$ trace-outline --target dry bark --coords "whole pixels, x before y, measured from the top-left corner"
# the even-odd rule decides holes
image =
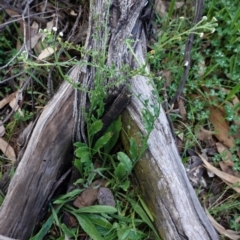
[[[13,238],[20,239],[29,239],[34,227],[37,222],[40,212],[47,200],[55,183],[59,176],[59,172],[68,152],[71,147],[71,137],[74,120],[72,116],[73,106],[73,88],[70,84],[64,83],[52,100],[45,108],[38,121],[33,132],[21,161],[10,183],[6,197],[0,211],[0,234]]]
[[[24,240],[29,238],[43,206],[47,201],[58,175],[66,155],[71,147],[71,137],[74,123],[73,114],[74,91],[72,86],[65,82],[51,101],[45,108],[37,123],[27,146],[26,150],[10,184],[6,197],[0,211],[0,234],[13,238]],[[142,187],[143,195],[155,217],[155,222],[159,232],[164,239],[217,239],[217,235],[205,215],[192,188],[189,183],[173,140],[162,108],[161,113],[155,123],[155,127],[149,138],[149,149],[135,168],[136,175]],[[106,25],[99,28],[99,23],[106,24],[107,10],[106,0],[95,0],[90,7],[89,30],[86,42],[86,49],[95,51],[107,51],[107,65],[115,64],[116,70],[120,70],[126,63],[132,68],[137,67],[134,59],[126,45],[126,40],[133,34],[134,40],[139,39],[132,47],[141,62],[145,62],[143,50],[146,46],[144,31],[141,26],[140,14],[146,2],[145,0],[133,1],[113,1],[110,11],[111,18],[110,23],[111,32],[104,35]],[[149,104],[157,104],[151,92],[153,90],[147,78],[139,76],[134,79],[132,87],[133,96],[130,104],[127,109],[127,115],[131,117],[133,123],[145,134],[141,110],[143,106],[137,95],[142,94],[141,98],[149,100]],[[76,66],[70,74],[72,79],[79,79],[84,87],[90,89],[95,88],[93,83],[96,69],[90,65],[85,67]],[[103,79],[105,85],[113,84],[109,91],[109,98],[113,103],[109,111],[115,113],[113,109],[120,96],[120,100],[125,97],[125,84],[114,85],[115,78]],[[84,140],[84,124],[83,113],[81,109],[78,113],[76,128],[79,139]],[[86,92],[82,92],[79,97],[79,103],[82,108],[87,107],[88,96]],[[84,61],[91,61],[92,57],[87,56]],[[114,116],[109,117],[105,115],[105,119],[112,120]],[[98,38],[94,38],[94,34],[98,34]]]
[[[159,233],[162,238],[171,240],[176,239],[200,239],[204,240],[211,239],[218,239],[218,236],[206,215],[188,179],[171,132],[164,110],[160,107],[160,113],[154,124],[154,128],[149,137],[148,142],[148,149],[144,154],[135,167],[135,175],[140,187],[143,198],[153,214],[156,227]],[[148,78],[141,76],[136,76],[132,83],[132,89],[133,95],[129,105],[123,115],[123,125],[128,133],[128,137],[134,137],[140,145],[139,132],[146,136],[146,131],[143,122],[143,116],[142,112],[148,109],[154,116],[153,108],[159,104],[153,93],[154,88]],[[140,62],[144,63],[144,55],[142,51],[147,44],[139,44],[136,53]],[[142,105],[146,99],[148,102],[148,107]],[[127,148],[127,142],[125,138],[123,141]],[[127,127],[130,123],[131,127]]]

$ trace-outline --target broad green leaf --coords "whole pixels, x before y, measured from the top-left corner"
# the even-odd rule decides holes
[[[114,172],[115,177],[116,177],[120,180],[121,180],[126,176],[127,172],[123,164],[121,163],[120,162]]]
[[[74,182],[74,185],[81,184],[83,184],[87,181],[85,179],[81,178],[78,179],[78,180]]]
[[[83,164],[79,159],[75,159],[74,161],[74,165],[78,170],[81,174],[82,176],[83,174]]]
[[[94,154],[98,152],[106,143],[107,145],[107,142],[111,139],[112,133],[108,132],[106,133],[101,137],[97,140],[96,145],[95,143],[93,150],[94,148]]]
[[[34,236],[29,239],[31,240],[40,240],[44,239],[44,236],[48,233],[52,226],[54,219],[54,215],[53,217],[52,213],[45,223],[44,222],[41,228],[38,233]],[[61,204],[61,205],[57,207],[55,211],[56,211],[57,214],[61,208],[62,208],[63,204]]]
[[[101,205],[93,205],[95,206],[83,207],[74,211],[77,213],[99,213],[112,214],[118,211],[117,210],[117,209],[113,207],[109,206]]]
[[[109,153],[115,145],[116,144],[119,137],[119,134],[122,128],[122,124],[121,119],[119,116],[108,128],[106,132],[111,132],[113,134],[111,138],[111,141],[107,141],[109,142],[104,146],[104,151],[105,153]]]
[[[149,209],[146,205],[145,203],[139,195],[138,194],[138,198],[141,204],[144,209],[144,210],[147,214],[152,222],[153,221],[154,221],[153,217]]]
[[[94,223],[96,225],[100,226],[109,230],[112,229],[113,226],[112,225],[106,218],[101,216],[102,215],[96,214],[91,214],[90,213],[89,218],[93,224]]]
[[[136,142],[134,138],[131,137],[130,140],[130,150],[129,150],[131,157],[135,163],[136,159],[137,161],[138,155],[138,147]]]
[[[65,233],[63,234],[67,235],[68,238],[73,237],[75,237],[75,234],[73,233],[73,229],[70,230],[70,228],[69,230],[65,224],[61,224],[61,230]]]
[[[72,200],[84,190],[76,189],[72,191],[65,194],[61,196],[56,200],[52,203],[56,204],[60,204],[65,203],[71,200]]]
[[[174,8],[176,0],[172,0],[169,8],[168,15],[168,19],[170,19],[174,10]]]
[[[103,126],[103,124],[101,120],[95,120],[97,121],[93,122],[89,128],[89,133],[90,137],[92,136],[101,130]]]
[[[77,219],[80,225],[85,232],[92,238],[94,239],[92,240],[104,240],[100,234],[97,230],[93,223],[89,219],[87,214],[78,214],[74,213],[74,210],[72,213]]]
[[[234,87],[233,87],[231,91],[229,93],[226,98],[226,102],[227,101],[233,97],[238,91],[239,93],[240,87],[240,83],[239,83]]]
[[[129,157],[123,152],[118,152],[117,155],[118,160],[124,165],[126,171],[129,173],[131,172],[133,167],[132,164],[132,163]]]
[[[87,146],[83,146],[78,148],[75,150],[75,153],[76,157],[84,159],[88,158],[90,155],[89,148]]]
[[[75,142],[73,145],[78,148],[81,147],[87,146],[85,145],[87,144],[80,142]]]
[[[160,240],[160,239],[157,232],[154,227],[151,221],[150,220],[147,215],[138,203],[133,200],[128,198],[128,200],[131,204],[134,210],[142,219],[152,230],[154,232],[156,239]]]
[[[54,219],[57,226],[60,227],[60,224],[59,219],[57,215],[57,213],[53,207],[51,206],[53,205],[50,205],[52,213],[52,215]]]
[[[128,226],[124,226],[124,227],[117,228],[117,230],[118,240],[127,240],[128,238],[128,236],[130,232],[130,230]]]
[[[130,185],[130,181],[128,180],[126,180],[126,181],[120,184],[119,186],[125,191],[127,191]]]
[[[48,233],[52,226],[54,219],[52,214],[48,219],[42,226],[38,233],[34,236],[29,239],[32,240],[40,240],[44,239],[44,236]]]

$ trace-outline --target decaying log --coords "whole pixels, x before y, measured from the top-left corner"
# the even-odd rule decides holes
[[[22,159],[12,179],[5,199],[0,211],[0,234],[9,237],[24,240],[29,238],[42,208],[47,201],[68,151],[71,147],[72,141],[72,132],[74,123],[73,114],[74,91],[72,86],[65,82],[51,101],[45,108],[36,125]],[[160,115],[155,122],[154,129],[148,141],[149,149],[136,166],[135,173],[142,189],[144,199],[153,213],[156,225],[161,236],[165,239],[217,239],[217,235],[206,216],[187,178],[175,145],[163,110],[161,108]],[[142,30],[139,16],[147,1],[143,0],[133,1],[120,1],[114,0],[111,9],[111,19],[110,24],[111,32],[97,39],[91,36],[97,32],[106,31],[106,12],[108,10],[107,1],[95,0],[90,8],[89,31],[86,43],[86,49],[96,51],[108,51],[106,63],[109,67],[112,63],[119,72],[124,64],[128,64],[132,67],[137,67],[134,58],[126,45],[126,40],[133,34],[133,40],[141,39],[131,47],[140,62],[144,63],[144,56],[143,51],[146,47],[145,36]],[[133,95],[130,104],[127,108],[124,119],[131,119],[131,124],[135,125],[145,135],[141,110],[145,107],[137,96],[141,95],[141,99],[148,100],[150,110],[152,104],[157,104],[152,92],[152,88],[146,77],[136,76],[133,81],[131,90]],[[96,69],[90,65],[83,68],[77,66],[72,73],[77,75],[85,88],[93,89],[93,81]],[[120,85],[111,87],[109,94],[114,104],[118,100],[118,96],[124,90],[124,86]],[[84,136],[84,122],[83,115],[80,111],[78,118],[78,131]],[[82,109],[86,107],[88,97],[85,91],[79,98]],[[113,84],[116,79],[105,79],[103,84]],[[99,28],[100,23],[105,24],[104,28]],[[107,49],[105,43],[110,43]],[[85,61],[91,61],[89,56]],[[75,75],[71,78],[76,79]]]
[[[0,234],[13,238],[20,239],[29,239],[42,208],[47,200],[56,181],[59,176],[59,172],[68,152],[71,147],[71,137],[74,119],[72,114],[73,110],[73,101],[74,91],[72,86],[65,82],[51,101],[45,108],[38,120],[21,161],[10,183],[6,197],[0,211]]]
[[[135,166],[135,175],[141,189],[143,198],[153,214],[156,226],[162,238],[171,240],[176,239],[200,239],[204,240],[211,239],[218,239],[218,236],[203,210],[195,193],[188,179],[176,147],[164,110],[160,107],[160,114],[155,121],[154,128],[149,137],[148,142],[148,149],[143,156]],[[123,114],[123,126],[125,126],[129,137],[139,138],[138,131],[144,135],[147,133],[144,128],[142,112],[147,109],[143,104],[146,99],[148,102],[148,109],[154,116],[153,108],[159,104],[153,94],[154,90],[148,78],[141,76],[136,76],[132,83],[133,96],[126,110]],[[139,44],[136,53],[140,62],[144,63],[144,55],[142,51],[147,44]],[[128,127],[129,123],[131,127]]]

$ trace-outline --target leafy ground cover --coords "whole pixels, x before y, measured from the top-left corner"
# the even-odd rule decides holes
[[[192,26],[194,5],[172,0],[167,4],[157,0],[156,13],[153,20],[153,32],[149,44],[148,60],[151,70],[151,76],[154,80],[162,103],[171,118],[178,148],[190,179],[202,204],[205,208],[213,224],[223,239],[238,239],[240,227],[239,218],[239,181],[240,161],[239,142],[240,130],[239,104],[240,74],[239,70],[240,32],[240,10],[238,1],[229,1],[205,0],[204,17],[199,26]],[[88,117],[88,144],[75,143],[75,155],[74,164],[82,175],[75,184],[81,185],[79,189],[56,198],[49,206],[49,214],[33,239],[57,239],[85,237],[87,234],[94,239],[130,239],[159,239],[152,223],[152,216],[139,195],[131,173],[139,157],[134,140],[130,139],[130,155],[127,155],[118,143],[118,138],[122,127],[120,118],[112,124],[106,133],[93,145],[93,136],[102,128],[101,121]],[[54,20],[48,22],[48,29],[39,32],[32,26],[31,32],[35,38],[34,51],[17,54],[23,41],[24,29],[23,23],[19,21],[5,27],[0,39],[0,62],[2,66],[0,76],[1,98],[0,105],[1,119],[5,125],[0,126],[1,168],[1,176],[12,164],[22,143],[18,141],[20,133],[45,105],[59,85],[62,77],[74,63],[73,55],[85,53],[81,46],[84,42],[84,35],[78,36],[69,43],[65,37],[66,31],[60,31],[54,27]],[[111,202],[110,206],[86,206],[78,211],[69,204],[79,193],[94,192],[96,186],[101,186],[103,191],[109,191]],[[191,68],[181,98],[172,105],[168,104],[175,95],[183,73],[185,44],[189,35],[193,30],[196,34],[191,55]],[[1,11],[1,26],[16,13],[12,10]],[[99,97],[99,92],[94,92],[93,97],[100,110],[102,106]],[[82,34],[86,29],[84,22],[84,16],[80,16],[81,26],[79,30]],[[100,176],[106,181],[107,185],[95,181]],[[70,228],[63,219],[68,218],[73,222]],[[73,12],[67,16],[72,19],[77,14]],[[111,70],[105,69],[103,74],[112,74]],[[48,58],[44,65],[37,62]],[[88,10],[87,3],[83,6],[87,15]],[[96,202],[96,198],[86,200],[86,202]],[[14,32],[18,34],[16,38],[12,37]],[[59,55],[53,48],[58,47]],[[30,76],[32,81],[25,82]],[[104,62],[104,56],[98,60]]]

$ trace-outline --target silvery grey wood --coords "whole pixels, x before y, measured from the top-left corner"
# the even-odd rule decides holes
[[[75,129],[80,133],[80,138],[84,141],[84,123],[83,112],[78,112],[79,104],[81,108],[87,108],[87,95],[83,92],[78,96],[74,113],[78,121],[74,121],[73,114],[74,90],[71,84],[64,82],[54,97],[44,109],[35,126],[22,159],[12,179],[6,196],[0,211],[0,234],[13,238],[24,240],[29,238],[44,205],[48,199],[55,182],[58,178],[59,172],[72,143],[72,132],[75,125],[80,127]],[[153,213],[156,227],[163,239],[218,239],[217,235],[206,216],[187,178],[170,131],[164,112],[161,107],[160,115],[156,121],[148,142],[149,148],[144,156],[136,166],[135,173],[141,187],[144,199]],[[86,48],[95,51],[107,51],[107,65],[115,64],[117,71],[125,64],[135,67],[134,58],[125,44],[135,25],[139,23],[139,16],[147,0],[132,1],[126,8],[122,3],[113,12],[114,15],[120,8],[121,14],[117,14],[113,22],[114,26],[110,34],[104,35],[105,28],[97,28],[95,16],[103,21],[107,11],[106,0],[95,0],[90,9],[88,35],[86,41]],[[158,104],[156,98],[151,94],[153,89],[147,78],[142,76],[138,76],[133,79],[132,86],[132,99],[130,104],[127,108],[127,113],[132,119],[132,123],[136,124],[142,133],[145,133],[142,115],[143,104],[137,96],[140,94],[142,99],[148,99],[149,103]],[[77,82],[79,78],[82,85],[90,90],[93,86],[93,80],[96,69],[89,66],[83,67],[77,64],[70,73],[70,78]],[[143,31],[136,34],[140,39],[139,44],[134,46],[134,51],[139,61],[144,63],[144,52],[147,48]],[[113,104],[126,85],[121,83],[110,88],[109,94],[113,99]],[[92,38],[92,33],[98,33],[102,36],[101,41]],[[104,84],[115,83],[116,79],[106,79]],[[85,61],[90,61],[90,57],[86,57]],[[119,5],[118,0],[113,1]],[[117,23],[121,18],[121,24]],[[107,49],[105,43],[109,44]],[[130,79],[126,79],[130,84]]]
[[[212,239],[218,239],[218,236],[206,215],[188,179],[176,146],[163,108],[160,105],[160,113],[154,124],[154,128],[149,137],[148,142],[148,149],[143,156],[135,166],[135,175],[142,191],[143,197],[150,209],[154,217],[155,223],[162,239],[172,240],[183,239],[205,240]],[[136,76],[132,82],[132,90],[133,94],[130,103],[127,107],[127,114],[138,127],[142,134],[146,134],[143,121],[142,111],[146,108],[143,105],[144,100],[148,100],[148,110],[153,112],[152,106],[158,106],[159,103],[153,93],[154,88],[149,79],[143,76]],[[143,64],[145,63],[145,56],[143,52],[146,47],[144,34],[143,32],[141,40],[137,46],[136,53],[139,61]]]

